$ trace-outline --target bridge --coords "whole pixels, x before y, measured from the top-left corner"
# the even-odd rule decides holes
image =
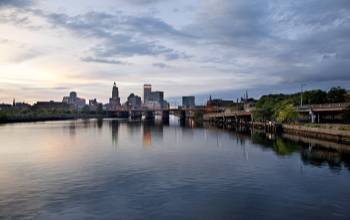
[[[310,105],[306,105],[300,106],[296,108],[299,113],[308,113],[311,111],[315,113],[326,112],[344,112],[347,107],[350,106],[350,103],[329,103],[327,104],[322,104]]]
[[[307,105],[296,107],[296,111],[306,120],[310,121],[313,123],[318,122],[316,123],[331,122],[341,122],[342,120],[342,115],[350,104],[349,102],[345,102],[347,103],[329,103],[325,104]]]
[[[215,126],[220,127],[232,128],[241,129],[243,130],[248,128],[249,127],[252,120],[252,114],[251,112],[243,111],[235,111],[233,112],[228,112],[208,113],[203,115],[203,120],[208,123]]]
[[[295,108],[297,112],[301,115],[301,120],[302,120],[314,123],[335,122],[342,122],[342,115],[350,104],[350,103],[326,103],[328,104],[306,105]],[[211,122],[215,124],[219,124],[245,123],[253,120],[253,116],[251,112],[245,111],[236,111],[234,112],[224,112],[212,113],[204,114],[203,118],[205,122],[206,121]]]
[[[200,112],[204,113],[204,108],[191,108],[187,109],[175,108],[170,108],[168,109],[134,109],[126,110],[112,111],[108,111],[107,114],[109,117],[122,118],[139,119],[143,118],[146,120],[153,120],[156,115],[161,116],[162,120],[169,120],[169,116],[172,115],[179,116],[180,120],[184,120],[195,117],[196,113]]]

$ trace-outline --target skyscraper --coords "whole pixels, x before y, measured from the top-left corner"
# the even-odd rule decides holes
[[[150,100],[151,95],[152,91],[152,87],[151,84],[144,84],[144,93],[143,102],[146,103]]]
[[[115,81],[113,86],[112,93],[112,99],[118,99],[119,98],[119,94],[118,87],[117,88]]]
[[[112,97],[110,98],[109,103],[107,107],[108,110],[111,111],[116,111],[121,109],[121,105],[119,95],[118,86],[117,88],[115,81],[113,86],[112,93]]]

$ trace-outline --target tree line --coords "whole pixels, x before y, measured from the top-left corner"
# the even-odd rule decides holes
[[[312,90],[306,91],[302,93],[286,94],[275,94],[265,95],[260,98],[256,104],[256,108],[253,114],[255,120],[274,120],[279,122],[283,122],[287,120],[293,120],[298,118],[298,114],[295,110],[295,107],[301,105],[301,96],[303,101],[303,105],[319,104],[332,103],[337,103],[350,102],[350,98],[349,94],[346,89],[339,87],[332,87],[329,91],[317,90]],[[350,113],[347,112],[343,115],[350,115]],[[343,119],[347,121],[347,116]],[[348,111],[350,112],[349,106]]]

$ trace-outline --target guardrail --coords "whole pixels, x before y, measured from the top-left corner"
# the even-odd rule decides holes
[[[297,111],[307,111],[311,109],[311,110],[316,109],[330,109],[343,110],[350,106],[350,103],[329,103],[327,104],[323,104],[307,105],[296,107]]]
[[[211,118],[229,117],[238,117],[247,116],[251,116],[252,113],[250,112],[243,111],[239,111],[237,112],[228,112],[214,113],[210,113],[204,114],[203,118],[205,119],[203,120],[207,120]]]

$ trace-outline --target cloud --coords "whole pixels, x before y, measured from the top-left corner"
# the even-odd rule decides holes
[[[93,62],[98,63],[113,64],[124,65],[129,63],[127,63],[122,61],[116,60],[102,59],[90,57],[85,57],[80,59],[84,62]]]
[[[259,75],[263,78],[280,78],[279,82],[301,82],[305,81],[314,82],[324,80],[350,80],[350,74],[347,70],[350,56],[350,46],[348,38],[350,34],[350,2],[345,0],[334,1],[322,0],[291,1],[273,0],[254,0],[250,1],[240,0],[233,1],[221,0],[208,0],[199,5],[200,14],[194,23],[186,27],[186,31],[198,37],[200,43],[212,49],[215,53],[206,57],[207,62],[225,66],[231,66],[235,71],[227,72],[227,74],[237,74],[237,72],[244,72],[248,75]],[[333,57],[325,62],[324,57]]]
[[[0,8],[3,7],[25,7],[30,6],[34,4],[34,1],[32,0],[0,0]]]
[[[13,62],[18,63],[25,62],[25,61],[33,59],[42,55],[44,53],[41,51],[35,50],[33,49],[29,49],[31,50],[27,50],[22,52],[18,54],[10,60]]]
[[[9,43],[9,40],[5,38],[0,38],[0,44],[5,44]]]
[[[157,67],[162,69],[166,69],[171,68],[171,66],[164,63],[153,63],[152,66]]]
[[[166,64],[169,59],[180,64],[176,66],[181,69],[175,77],[179,80],[188,76],[194,77],[205,74],[211,77],[198,77],[198,82],[202,85],[209,84],[216,88],[220,88],[220,83],[214,84],[216,78],[230,79],[228,85],[234,88],[243,86],[234,83],[237,78],[241,79],[245,87],[254,87],[265,86],[269,83],[273,86],[279,83],[297,83],[304,82],[313,83],[331,81],[350,81],[349,65],[350,61],[350,44],[348,39],[350,35],[350,0],[312,0],[296,1],[274,0],[208,0],[195,2],[189,1],[181,5],[182,1],[175,5],[164,4],[159,0],[138,0],[132,1],[118,0],[129,5],[118,9],[124,11],[100,10],[70,14],[63,12],[54,13],[43,9],[25,9],[27,13],[0,14],[0,21],[15,24],[25,28],[32,25],[33,16],[38,16],[45,20],[49,30],[70,32],[77,39],[83,38],[89,40],[89,44],[84,47],[80,60],[84,62],[90,62],[121,65],[125,59],[163,69],[164,72],[171,73],[170,66]],[[159,12],[156,16],[147,13],[151,5]],[[185,7],[193,7],[190,13],[183,13]],[[170,10],[175,7],[179,10],[175,13]],[[125,68],[130,72],[135,72],[134,69]],[[124,8],[131,8],[130,12]]]
[[[65,14],[51,13],[53,14],[42,14],[54,27],[62,27],[77,34],[81,37],[89,37],[98,39],[102,42],[93,46],[89,49],[96,57],[106,59],[112,59],[116,57],[145,56],[161,56],[168,60],[181,59],[189,59],[191,56],[182,51],[178,51],[163,45],[159,42],[163,38],[169,39],[188,38],[192,37],[177,30],[161,20],[153,17],[141,17],[124,15],[121,11],[114,14],[95,12],[90,12],[76,16],[69,16]]]
[[[122,2],[127,3],[133,5],[147,5],[154,4],[167,1],[168,0],[119,0]]]

